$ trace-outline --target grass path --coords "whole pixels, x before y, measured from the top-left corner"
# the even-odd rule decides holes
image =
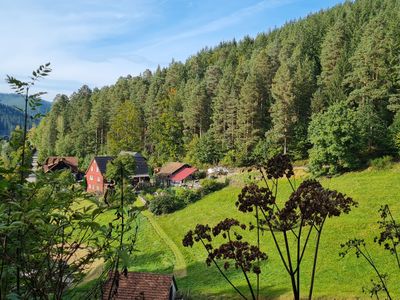
[[[187,276],[187,266],[186,262],[182,253],[178,247],[175,243],[165,232],[160,226],[150,211],[144,210],[142,213],[147,219],[159,236],[170,249],[173,253],[175,257],[174,275],[180,278]],[[143,203],[145,203],[145,200],[139,196],[139,200]]]

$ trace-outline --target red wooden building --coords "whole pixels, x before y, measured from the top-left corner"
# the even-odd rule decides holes
[[[105,177],[106,169],[108,162],[113,160],[114,157],[110,156],[99,156],[93,158],[86,172],[87,192],[92,192],[99,194],[104,194],[108,183]]]
[[[169,162],[161,167],[157,174],[157,179],[160,184],[166,186],[177,185],[181,185],[187,180],[191,180],[193,174],[198,170],[186,164],[178,162]]]

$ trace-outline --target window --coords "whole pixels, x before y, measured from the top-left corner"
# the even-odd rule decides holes
[[[100,177],[97,177],[97,182],[100,182]]]
[[[88,184],[88,189],[91,189],[91,184]]]
[[[92,180],[93,180],[93,175],[90,175],[89,179]]]
[[[99,168],[97,166],[96,168],[96,172],[99,172]]]
[[[93,166],[91,166],[91,171],[93,171]]]
[[[96,187],[97,191],[101,190],[100,189],[98,185]]]

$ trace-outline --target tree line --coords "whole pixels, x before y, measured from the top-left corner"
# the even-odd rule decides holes
[[[358,167],[371,158],[383,155],[396,155],[400,147],[400,35],[400,2],[395,0],[360,0],[346,2],[331,9],[313,14],[303,19],[287,23],[283,27],[237,41],[222,42],[216,47],[203,49],[183,62],[173,61],[165,68],[158,67],[155,71],[146,70],[138,76],[120,77],[114,85],[92,89],[85,85],[70,96],[57,95],[51,111],[31,134],[31,141],[37,146],[40,161],[51,155],[74,155],[79,157],[86,166],[93,155],[115,154],[124,149],[143,152],[154,166],[170,160],[183,160],[197,165],[220,163],[233,166],[251,165],[267,159],[280,152],[288,153],[295,159],[308,159],[313,172],[336,172]]]

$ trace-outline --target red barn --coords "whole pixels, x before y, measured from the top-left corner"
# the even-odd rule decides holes
[[[104,194],[107,186],[107,182],[105,176],[107,164],[108,162],[113,160],[115,158],[111,156],[99,156],[93,158],[86,172],[87,192],[93,192],[99,194]]]

